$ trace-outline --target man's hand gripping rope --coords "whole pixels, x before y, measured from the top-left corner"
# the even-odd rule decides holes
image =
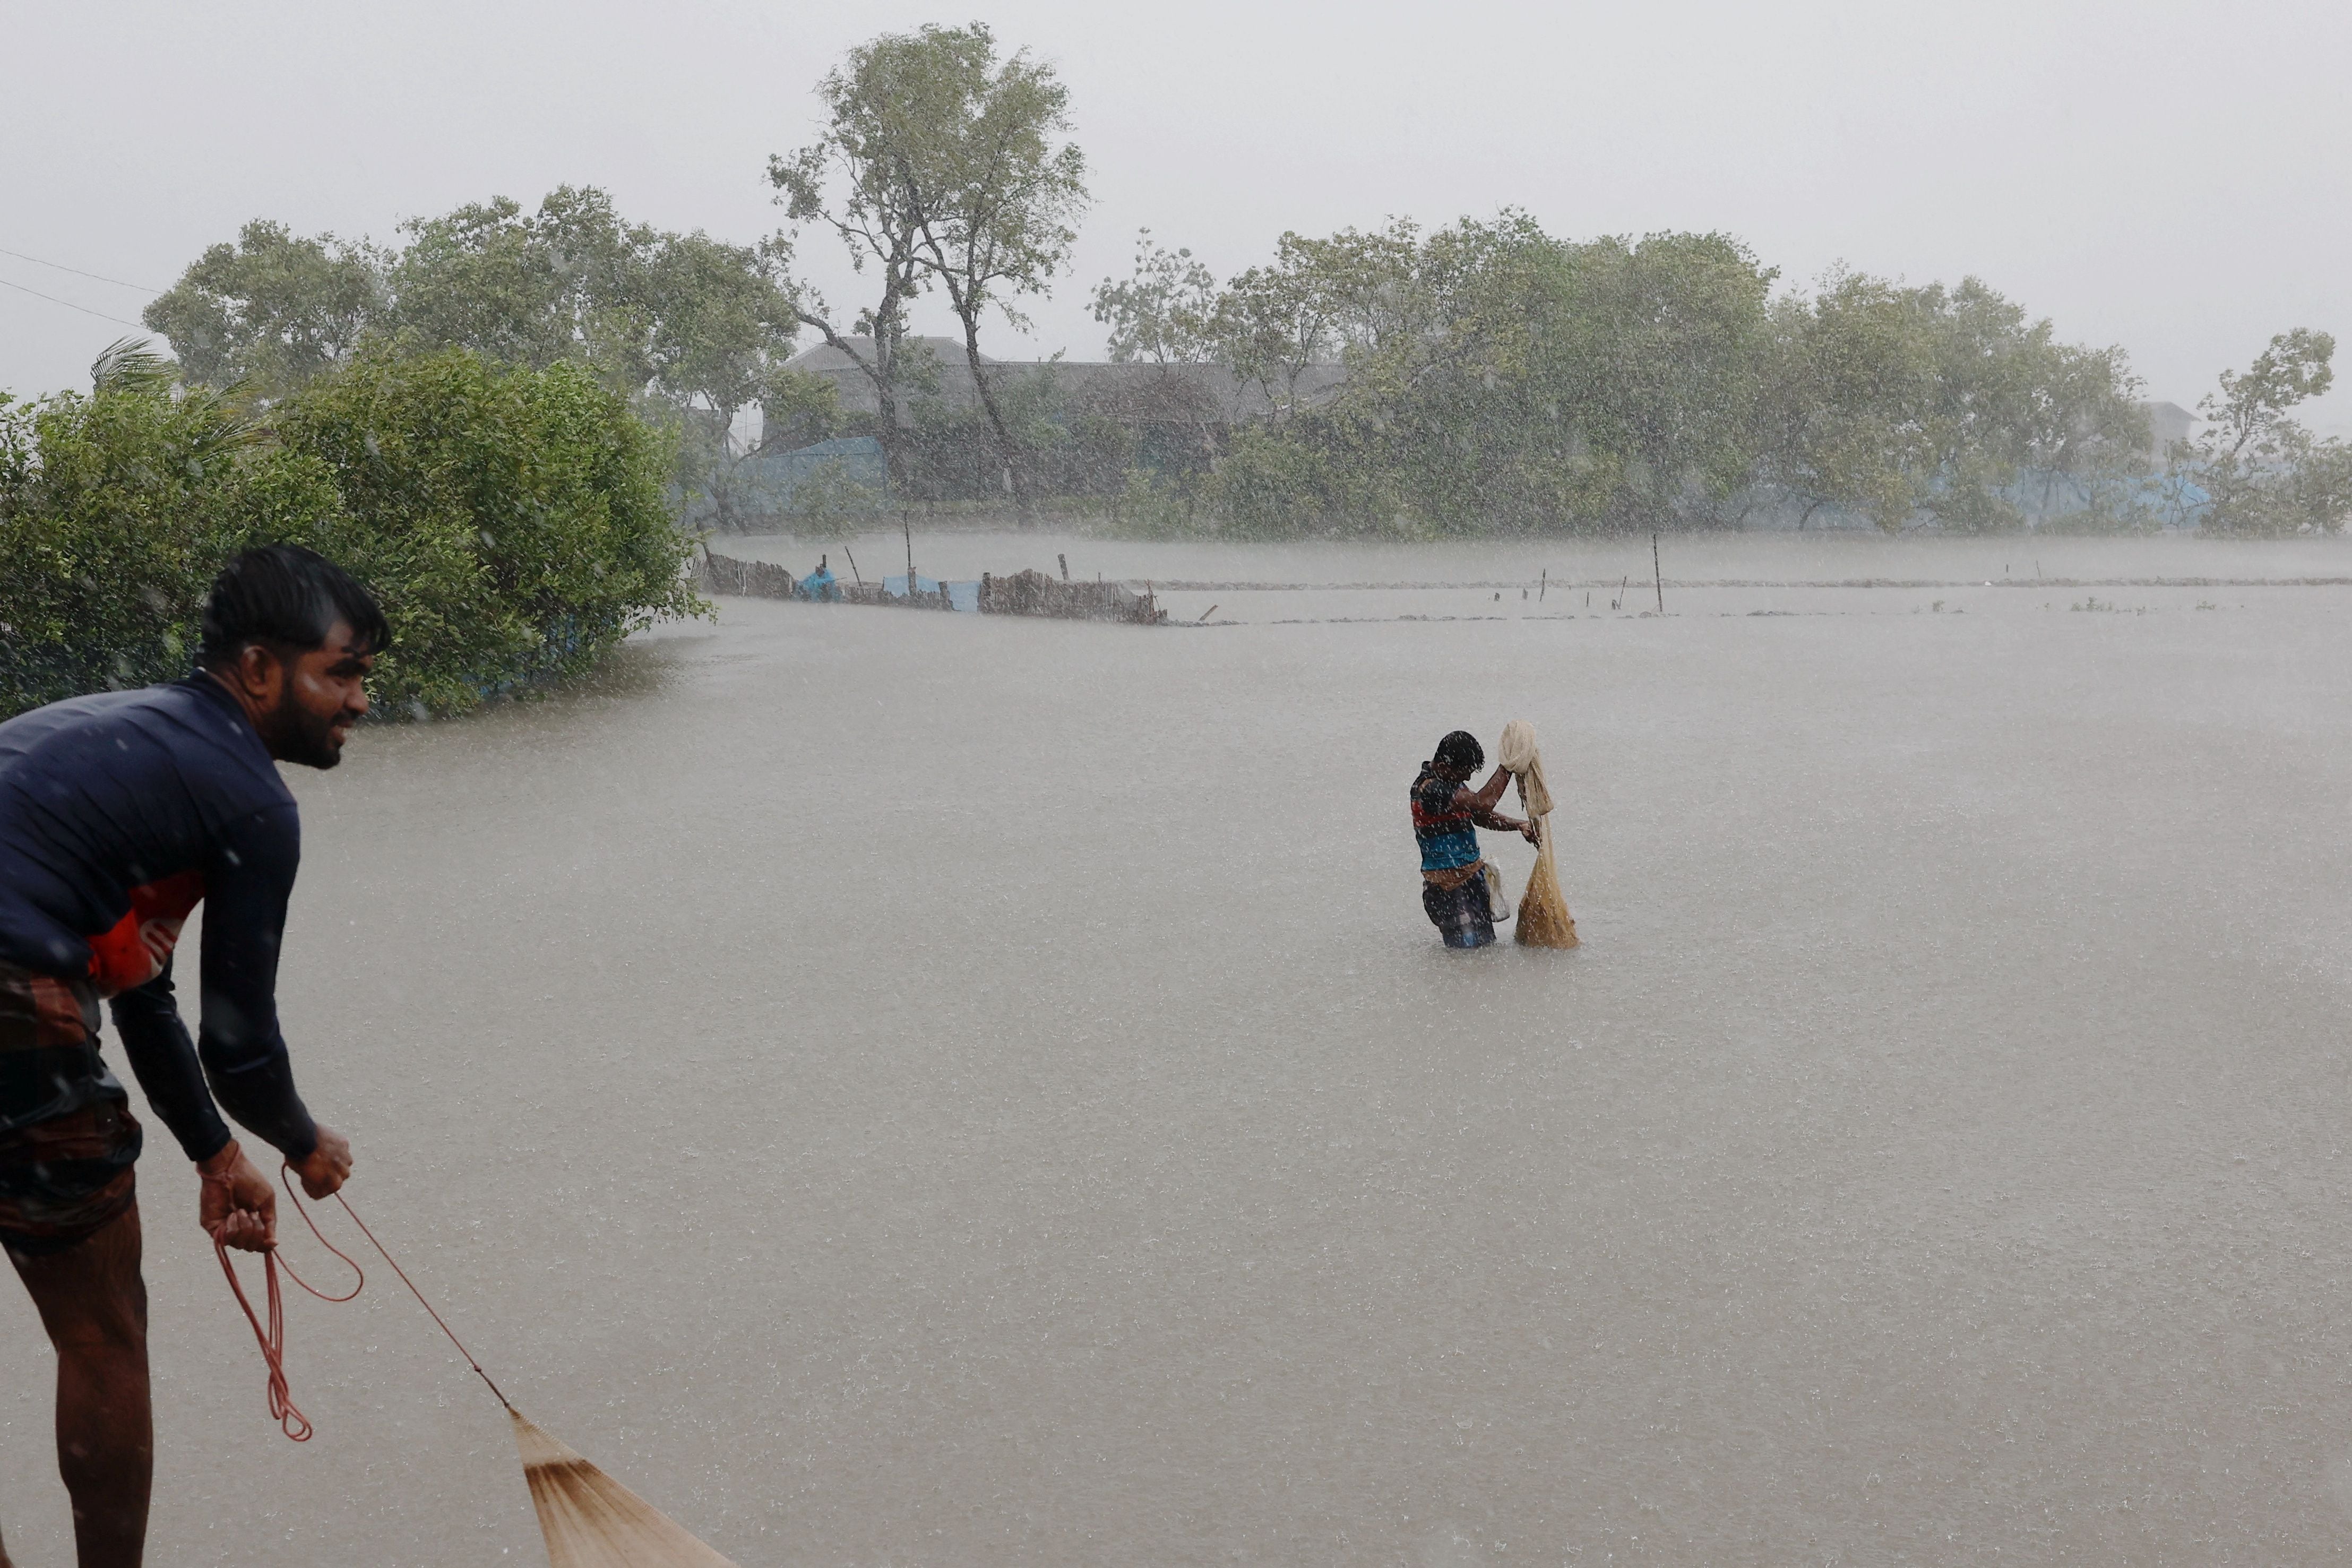
[[[280,1168],[288,1196],[320,1244],[353,1269],[356,1283],[349,1293],[333,1296],[309,1285],[278,1254],[275,1234],[275,1190],[234,1142],[197,1167],[201,1177],[200,1222],[210,1234],[223,1271],[255,1334],[268,1370],[268,1407],[289,1439],[308,1441],[315,1429],[291,1400],[283,1362],[284,1325],[279,1268],[304,1290],[324,1301],[340,1303],[353,1300],[364,1285],[364,1274],[355,1261],[327,1241],[294,1191],[291,1176],[300,1175],[304,1188],[315,1200],[335,1194],[351,1170],[349,1144],[339,1135],[321,1126],[316,1149],[298,1165],[290,1162]],[[254,1310],[228,1254],[232,1248],[262,1252],[265,1261],[267,1327]]]

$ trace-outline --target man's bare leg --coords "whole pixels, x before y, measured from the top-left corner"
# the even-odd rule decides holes
[[[141,1270],[142,1232],[136,1205],[84,1241],[60,1253],[11,1259],[35,1301],[58,1356],[56,1424],[60,1471],[73,1507],[79,1568],[138,1568],[142,1557],[152,1472],[152,1429],[146,1337],[146,1296]]]

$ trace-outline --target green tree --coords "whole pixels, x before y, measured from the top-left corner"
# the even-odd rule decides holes
[[[760,401],[792,353],[798,325],[797,308],[783,274],[790,253],[780,246],[749,247],[719,241],[699,232],[662,237],[647,259],[644,289],[652,320],[647,349],[656,384],[677,400],[707,407],[728,424],[741,410]]]
[[[1214,275],[1185,247],[1171,252],[1152,242],[1149,227],[1139,230],[1133,274],[1124,281],[1105,278],[1092,297],[1093,318],[1108,328],[1108,353],[1112,363],[1193,363],[1208,359],[1215,349],[1210,328],[1217,294]]]
[[[906,56],[899,84],[914,90],[908,110],[907,164],[921,186],[923,262],[943,286],[962,330],[967,363],[983,410],[993,430],[1017,500],[1026,507],[1025,451],[978,346],[982,320],[992,308],[1017,331],[1030,326],[1019,301],[1048,291],[1076,241],[1076,222],[1087,205],[1083,153],[1066,136],[1068,92],[1051,68],[1021,50],[999,61],[991,30],[976,22],[964,29],[924,28],[916,35],[876,41]]]
[[[662,237],[647,226],[623,221],[603,190],[565,185],[553,190],[529,216],[510,198],[499,197],[403,225],[410,238],[392,268],[393,326],[421,350],[462,347],[499,361],[539,369],[566,362],[587,364],[609,385],[627,395],[646,387],[656,372],[653,345],[656,326],[651,276]]]
[[[1921,515],[1955,532],[1997,532],[2023,527],[2025,479],[2039,474],[2045,502],[2062,479],[2070,479],[2118,516],[2131,506],[2131,486],[2118,483],[2140,466],[2148,430],[2136,380],[2120,351],[2062,344],[2048,320],[2038,321],[1979,280],[1911,288],[1854,274],[1835,274],[1811,298],[1785,300],[1774,308],[1774,357],[1767,396],[1761,477],[1801,505],[1801,522],[1824,505],[1860,513],[1891,532]]]
[[[1661,234],[1630,246],[1610,238],[1577,247],[1572,267],[1571,352],[1553,362],[1570,379],[1555,383],[1558,395],[1575,398],[1578,428],[1586,444],[1611,455],[1622,476],[1609,504],[1619,527],[1701,521],[1751,477],[1758,454],[1757,428],[1770,339],[1766,300],[1776,272],[1761,266],[1742,244],[1721,234]]]
[[[1255,383],[1267,401],[1273,424],[1282,425],[1299,410],[1299,384],[1311,365],[1333,362],[1339,355],[1338,306],[1317,270],[1308,242],[1287,231],[1277,241],[1276,260],[1270,265],[1248,268],[1232,278],[1217,299],[1207,328],[1213,347],[1243,383]]]
[[[930,281],[922,261],[923,195],[907,169],[901,147],[910,138],[900,108],[901,53],[869,44],[852,50],[847,61],[824,77],[816,90],[829,111],[826,128],[817,140],[789,154],[772,155],[767,175],[793,224],[818,223],[835,231],[859,273],[874,268],[880,285],[875,302],[845,322],[820,293],[802,286],[796,292],[797,317],[849,361],[874,389],[877,409],[875,431],[890,474],[899,468],[906,439],[900,416],[902,393],[922,376],[921,355],[909,353],[907,310]]]
[[[1393,243],[1405,234],[1392,224],[1386,245],[1298,241],[1291,250],[1307,265],[1331,337],[1344,342],[1349,374],[1327,405],[1295,417],[1289,428],[1298,438],[1347,451],[1342,467],[1374,467],[1386,476],[1380,488],[1355,492],[1393,501],[1398,515],[1366,520],[1382,531],[1479,531],[1572,527],[1602,512],[1624,476],[1623,456],[1594,441],[1586,426],[1600,367],[1579,250],[1549,237],[1523,214],[1507,213],[1490,223],[1464,222],[1428,237],[1407,264]],[[1376,317],[1363,307],[1368,270],[1381,310]]]
[[[761,385],[760,399],[763,416],[762,445],[770,449],[803,447],[835,437],[843,426],[838,386],[831,377],[786,365],[776,367]]]
[[[1348,228],[1323,239],[1286,232],[1277,239],[1274,262],[1236,275],[1213,305],[1205,329],[1209,345],[1244,383],[1255,383],[1267,400],[1273,423],[1284,424],[1303,407],[1299,384],[1313,366],[1344,361],[1360,371],[1371,356],[1432,331],[1442,310],[1435,301],[1449,285],[1444,268],[1459,252],[1435,243],[1425,251],[1411,221],[1392,218],[1385,228],[1369,231]]]
[[[2316,440],[2303,431],[2293,447],[2291,464],[2286,481],[2286,501],[2296,520],[2296,528],[2333,533],[2340,531],[2352,513],[2352,447],[2337,437]]]
[[[1924,320],[1911,294],[1882,279],[1843,272],[1828,278],[1818,294],[1781,300],[1773,310],[1776,357],[1765,400],[1760,477],[1798,501],[1800,529],[1825,506],[1866,516],[1888,532],[1899,530],[1916,510],[1936,460],[1929,423],[1936,398],[1938,363]]]
[[[1280,460],[1264,441],[1220,491],[1235,506],[1262,516],[1286,475],[1310,479],[1316,500],[1278,509],[1293,529],[1328,505],[1395,505],[1399,512],[1359,518],[1357,526],[1466,531],[1698,522],[1751,475],[1757,448],[1757,393],[1769,334],[1763,303],[1772,275],[1724,237],[1673,235],[1571,245],[1554,239],[1523,214],[1508,213],[1489,223],[1465,222],[1420,240],[1409,225],[1318,240],[1286,235],[1275,265],[1238,278],[1224,298],[1236,360],[1264,385],[1280,415],[1270,433],[1316,450],[1316,459]],[[1324,405],[1305,409],[1297,390],[1307,367],[1338,351],[1349,374]],[[1368,482],[1341,486],[1336,476],[1360,470]]]
[[[2223,371],[2216,392],[2200,402],[2208,428],[2175,456],[2176,469],[2205,490],[2210,500],[2203,526],[2214,532],[2276,536],[2307,531],[2333,532],[2342,527],[2352,495],[2352,456],[2339,439],[2316,440],[2288,411],[2332,387],[2334,339],[2328,333],[2300,328],[2274,336],[2244,373]]]
[[[2008,493],[2031,455],[2036,423],[2035,396],[2046,376],[2053,329],[2048,321],[2029,324],[2023,310],[1971,277],[1951,290],[1933,284],[1915,293],[1937,358],[1936,400],[1927,424],[1935,477],[1919,496],[1921,508],[1948,531],[1977,533],[2009,531],[2022,527],[2023,515]]]
[[[1349,228],[1318,240],[1287,234],[1277,247],[1277,267],[1295,268],[1306,280],[1331,342],[1342,358],[1370,354],[1431,331],[1435,324],[1433,306],[1446,294],[1453,280],[1448,265],[1466,253],[1442,236],[1424,247],[1417,224],[1393,216],[1383,228],[1370,230]]]
[[[737,454],[730,434],[739,412],[766,395],[791,353],[799,321],[786,274],[790,248],[776,239],[748,247],[625,221],[601,189],[562,186],[530,213],[503,196],[403,226],[409,242],[397,251],[292,237],[276,224],[248,225],[239,247],[214,247],[148,316],[171,337],[192,380],[220,386],[242,379],[270,396],[284,396],[378,336],[416,353],[460,346],[503,363],[542,369],[561,363],[584,365],[673,437],[681,487],[712,496],[726,514]]]
[[[348,359],[365,334],[383,326],[389,301],[386,254],[364,242],[344,242],[331,235],[298,237],[280,224],[257,219],[244,226],[236,242],[210,246],[170,290],[153,300],[142,314],[145,325],[170,340],[189,378],[216,387],[242,382],[268,395],[281,395]]]
[[[170,338],[189,379],[217,387],[241,379],[275,396],[349,359],[367,337],[390,335],[418,353],[459,346],[504,363],[543,368],[560,363],[583,363],[625,396],[652,391],[682,405],[732,413],[755,397],[759,384],[790,354],[797,322],[786,273],[790,249],[776,240],[747,247],[624,221],[604,191],[562,185],[530,213],[505,196],[403,225],[408,242],[397,250],[291,235],[279,224],[247,224],[236,246],[213,246],[148,312],[149,324]]]
[[[928,25],[913,34],[885,34],[857,47],[818,86],[829,114],[824,134],[795,153],[771,159],[770,174],[795,222],[819,221],[835,229],[860,271],[872,263],[881,274],[881,296],[856,323],[872,346],[866,353],[838,331],[829,310],[811,293],[801,316],[858,367],[877,391],[880,438],[894,461],[900,455],[899,392],[909,377],[904,317],[908,303],[934,282],[943,287],[962,328],[967,363],[1017,498],[1024,449],[978,345],[982,321],[992,308],[1016,328],[1027,325],[1019,301],[1045,290],[1066,260],[1086,198],[1082,153],[1060,137],[1068,128],[1066,90],[1046,66],[1020,52],[1000,61],[990,29],[977,23],[958,29]]]
[[[681,484],[710,498],[719,525],[730,527],[740,520],[736,473],[741,458],[732,435],[739,413],[758,402],[771,417],[789,416],[796,389],[783,380],[798,326],[797,308],[783,277],[789,252],[775,241],[757,247],[728,244],[697,233],[662,236],[647,258],[642,289],[653,321],[647,346],[656,392],[667,400],[678,435]]]

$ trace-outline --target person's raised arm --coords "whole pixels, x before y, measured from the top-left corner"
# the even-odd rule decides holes
[[[1492,812],[1501,798],[1512,777],[1508,770],[1498,766],[1485,785],[1473,792],[1466,784],[1456,790],[1455,800],[1457,805],[1476,814]]]
[[[1485,785],[1475,791],[1465,784],[1455,790],[1454,802],[1457,806],[1469,812],[1477,826],[1497,831],[1517,831],[1532,842],[1537,835],[1532,825],[1497,813],[1495,809],[1513,776],[1508,769],[1498,766]]]

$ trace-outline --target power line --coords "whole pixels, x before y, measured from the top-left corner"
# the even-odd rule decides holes
[[[5,255],[113,285],[152,295],[161,294],[161,290],[110,278],[0,247],[0,255]]]
[[[110,315],[5,279],[0,278],[0,287],[9,288],[83,313],[142,331],[150,330],[142,323]]]

